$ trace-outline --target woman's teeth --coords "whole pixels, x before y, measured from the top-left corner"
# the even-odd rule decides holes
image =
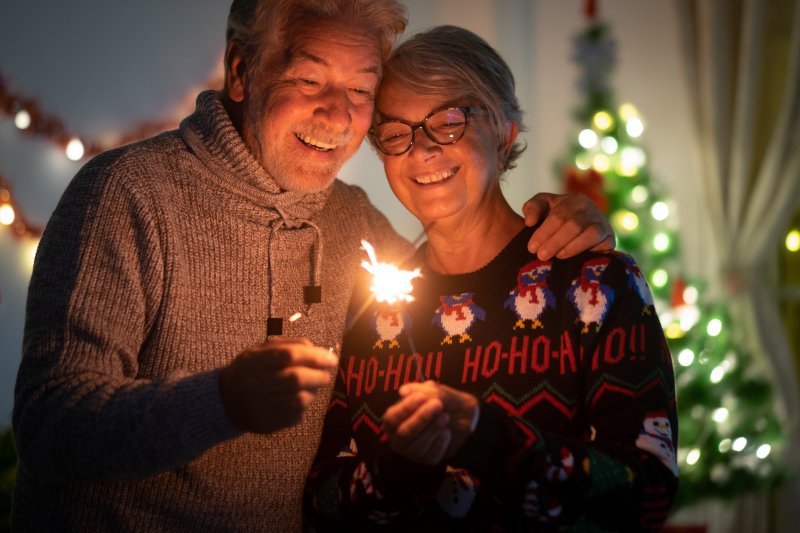
[[[323,142],[304,135],[296,134],[296,137],[302,142],[309,147],[319,151],[329,151],[337,147],[336,145]]]
[[[443,181],[451,177],[456,173],[456,169],[454,168],[448,170],[428,175],[422,176],[417,176],[415,179],[416,182],[420,184],[428,184]]]

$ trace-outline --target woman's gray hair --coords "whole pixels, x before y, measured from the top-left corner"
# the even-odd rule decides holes
[[[401,43],[384,66],[384,79],[394,78],[418,94],[447,101],[464,99],[482,108],[497,139],[498,149],[506,143],[508,122],[515,122],[523,132],[522,111],[515,93],[515,81],[511,70],[502,58],[485,40],[468,30],[459,27],[443,25],[418,33]],[[503,164],[502,171],[516,167],[515,162],[526,147],[525,142],[516,141]]]
[[[339,21],[359,26],[374,39],[380,50],[382,63],[390,56],[399,35],[404,31],[407,24],[406,8],[396,0],[233,0],[228,17],[226,43],[238,42],[252,79],[257,79],[267,71],[281,71],[288,59],[286,55],[293,36],[322,21]]]

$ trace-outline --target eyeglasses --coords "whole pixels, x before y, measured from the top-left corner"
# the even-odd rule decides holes
[[[370,131],[370,135],[378,149],[386,155],[398,156],[407,152],[414,143],[416,130],[421,128],[432,141],[441,145],[454,144],[463,137],[468,122],[468,118],[473,109],[469,107],[450,107],[434,110],[419,123],[411,123],[398,119],[391,119],[374,125]]]

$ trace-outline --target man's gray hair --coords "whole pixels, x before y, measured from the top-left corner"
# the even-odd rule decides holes
[[[292,38],[304,29],[323,21],[338,21],[356,25],[373,38],[379,48],[382,62],[386,60],[393,50],[398,37],[404,30],[407,24],[406,8],[396,0],[233,0],[227,22],[226,45],[234,41],[238,43],[252,79],[258,79],[265,69],[282,69]]]

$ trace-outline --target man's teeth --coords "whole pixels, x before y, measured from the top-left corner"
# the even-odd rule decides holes
[[[456,169],[450,169],[445,171],[423,176],[417,176],[415,179],[416,182],[420,184],[427,184],[439,182],[447,179],[451,177],[456,173]]]
[[[305,144],[312,148],[323,151],[328,151],[336,148],[336,144],[329,144],[312,138],[305,135],[296,134],[299,140],[301,140]]]

